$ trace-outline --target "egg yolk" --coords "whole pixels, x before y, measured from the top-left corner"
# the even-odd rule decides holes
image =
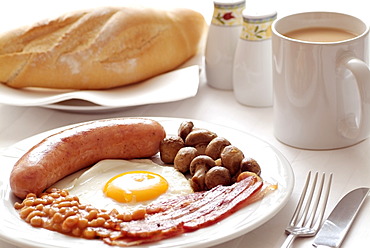
[[[140,202],[145,201],[152,200],[156,198],[167,191],[168,187],[168,182],[161,176],[155,173],[144,171],[132,171],[128,172],[122,173],[111,178],[105,185],[103,190],[106,196],[111,198],[119,202],[125,203],[134,202]]]

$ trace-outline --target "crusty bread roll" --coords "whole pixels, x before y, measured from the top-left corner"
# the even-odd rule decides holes
[[[200,13],[187,9],[164,10],[128,7],[119,8],[109,7],[71,13],[52,20],[38,23],[30,27],[17,29],[0,36],[0,81],[12,87],[18,88],[27,87],[40,87],[64,89],[105,89],[135,83],[174,69],[197,53],[198,46],[205,26],[204,18]]]

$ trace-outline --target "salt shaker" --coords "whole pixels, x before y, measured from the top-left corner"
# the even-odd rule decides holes
[[[276,19],[277,15],[276,11],[244,9],[242,13],[243,19],[243,25],[237,45],[233,65],[233,82],[234,94],[238,102],[244,105],[259,107],[265,107],[272,106],[273,102],[272,66],[271,23]]]
[[[214,10],[212,20],[209,28],[206,45],[205,54],[205,71],[208,84],[215,88],[225,90],[233,90],[232,75],[233,71],[232,70],[235,50],[242,26],[243,21],[242,16],[242,11],[245,6],[245,0],[218,0],[214,2]]]

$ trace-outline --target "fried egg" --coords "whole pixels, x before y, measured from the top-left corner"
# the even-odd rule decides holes
[[[192,193],[193,191],[188,181],[184,175],[170,166],[162,166],[155,163],[148,159],[135,159],[133,160],[103,160],[88,169],[84,171],[77,172],[61,180],[52,186],[61,189],[67,189],[71,195],[78,196],[82,204],[89,204],[97,208],[109,210],[116,209],[119,211],[133,211],[139,208],[143,208],[155,200],[163,200],[174,196]]]

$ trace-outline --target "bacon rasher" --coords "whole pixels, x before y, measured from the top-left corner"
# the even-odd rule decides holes
[[[253,194],[257,194],[262,188],[263,182],[255,178],[257,177],[250,176],[230,186],[219,186],[204,192],[197,192],[189,195],[181,196],[175,198],[154,203],[147,208],[147,216],[143,219],[119,224],[121,229],[103,240],[110,245],[129,246],[150,242],[157,241],[182,234],[182,233],[194,231],[201,228],[209,226],[223,219],[244,206],[250,203]]]

